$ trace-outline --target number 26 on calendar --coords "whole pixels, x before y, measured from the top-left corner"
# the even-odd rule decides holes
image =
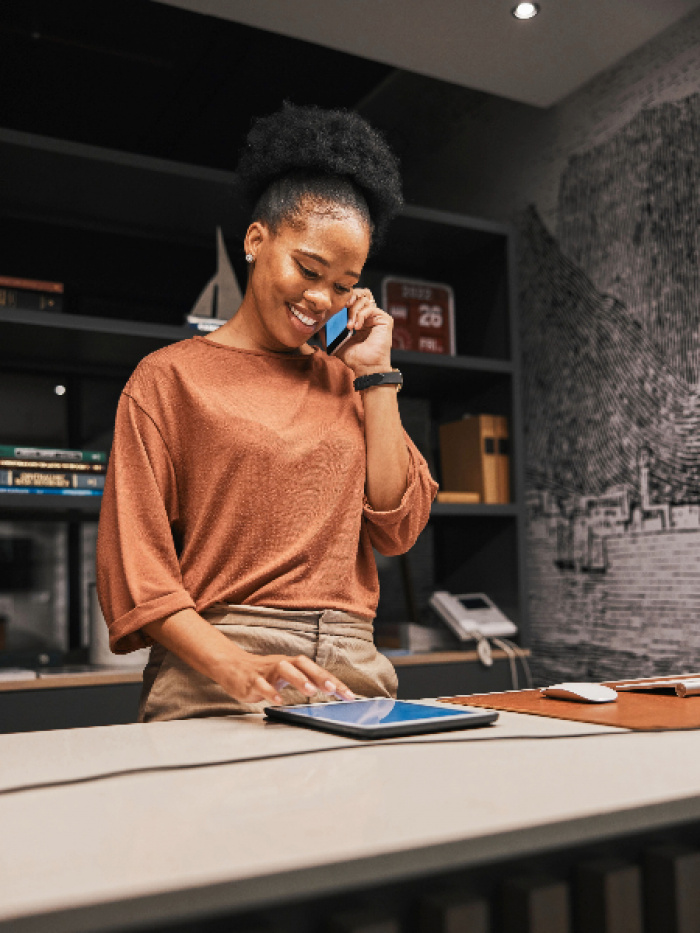
[[[421,303],[419,306],[419,326],[422,328],[441,328],[443,325],[443,309],[438,305],[433,305]]]

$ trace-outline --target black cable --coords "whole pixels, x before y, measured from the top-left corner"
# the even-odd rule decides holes
[[[0,789],[0,796],[17,794],[30,791],[72,786],[138,774],[191,770],[248,763],[268,761],[360,748],[373,748],[438,744],[462,744],[466,742],[475,741],[479,743],[492,741],[545,740],[576,738],[595,738],[616,735],[632,735],[642,733],[697,731],[697,727],[683,727],[675,729],[656,728],[640,730],[618,730],[595,733],[579,733],[548,735],[493,736],[476,740],[469,738],[435,738],[419,740],[375,740],[322,748],[309,749],[217,761],[151,766],[107,772],[75,778],[70,778],[40,783],[21,785]]]

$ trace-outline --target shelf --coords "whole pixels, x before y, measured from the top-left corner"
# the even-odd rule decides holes
[[[78,513],[82,516],[99,516],[101,496],[68,496],[52,494],[26,494],[0,493],[0,510],[3,512],[22,513],[22,517],[35,517],[39,515],[43,516],[48,513],[56,517],[60,517],[69,513]]]
[[[228,173],[0,130],[0,151],[10,167],[0,180],[0,202],[9,225],[15,223],[17,263],[36,254],[53,258],[42,277],[66,281],[66,314],[0,309],[0,369],[18,375],[17,385],[29,374],[74,379],[72,421],[76,439],[106,430],[106,420],[99,413],[115,406],[121,388],[144,356],[194,334],[182,323],[187,309],[214,270],[214,227],[223,226],[231,254],[240,237]],[[386,275],[450,283],[454,291],[456,344],[463,355],[451,356],[394,350],[391,358],[406,380],[398,403],[404,406],[406,421],[422,419],[424,447],[437,455],[439,425],[478,411],[507,416],[512,444],[511,489],[515,502],[503,505],[436,503],[431,508],[431,531],[414,560],[425,564],[420,591],[431,592],[437,583],[455,592],[486,591],[515,618],[527,643],[524,510],[516,293],[513,277],[513,230],[506,225],[409,205],[397,217],[385,244],[370,259],[361,279],[380,299],[382,278]],[[0,495],[0,513],[5,521],[97,521],[101,498]],[[392,564],[388,569],[388,599],[401,599]],[[173,277],[172,268],[187,270],[187,276]],[[79,607],[72,605],[74,631]]]
[[[0,198],[5,216],[47,220],[53,223],[130,233],[140,237],[152,236],[173,241],[210,243],[216,225],[237,226],[236,203],[232,196],[234,176],[231,172],[4,128],[0,128],[0,148],[3,160],[3,171],[0,177]],[[506,225],[408,204],[396,223],[406,220],[412,235],[408,248],[414,249],[418,261],[437,260],[454,250],[454,235],[462,246],[480,247],[485,238],[503,237],[510,230]],[[412,222],[420,222],[422,230]]]
[[[47,690],[74,687],[103,686],[128,683],[141,683],[143,679],[143,670],[139,668],[108,669],[95,667],[92,671],[69,673],[62,673],[59,668],[55,673],[48,668],[44,669],[39,676],[23,680],[7,681],[0,680],[0,693],[24,691]]]
[[[481,659],[477,651],[466,648],[462,650],[407,653],[387,653],[387,656],[395,668],[429,665],[457,664],[472,663],[476,662],[481,663]],[[491,654],[495,661],[509,658],[506,652],[501,649],[494,649]],[[518,648],[520,657],[530,658],[531,654],[529,649]]]
[[[392,360],[405,369],[416,365],[429,371],[440,371],[440,377],[444,376],[444,370],[458,372],[480,372],[498,375],[512,375],[514,368],[512,362],[503,360],[483,358],[479,357],[425,353],[394,349],[392,353]]]
[[[59,370],[86,373],[93,371],[103,375],[111,371],[129,374],[143,356],[171,343],[192,336],[192,332],[188,328],[107,318],[59,313],[21,311],[14,309],[0,309],[0,326],[2,330],[0,345],[0,362],[11,369],[29,368],[33,371]]]
[[[146,238],[206,245],[212,244],[216,225],[226,225],[235,209],[231,193],[232,174],[224,171],[0,128],[0,147],[4,169],[0,176],[0,196],[4,216],[27,220],[38,220],[67,227],[79,227]]]
[[[514,503],[504,504],[472,504],[444,503],[434,502],[431,511],[431,517],[505,517],[517,517],[520,511],[518,506]]]
[[[85,372],[87,368],[104,373],[104,367],[130,372],[143,356],[170,343],[194,336],[189,328],[92,316],[47,312],[22,311],[15,309],[0,309],[0,325],[2,332],[0,360],[11,368],[56,369]],[[391,356],[409,382],[419,383],[420,391],[461,386],[466,379],[509,376],[513,374],[513,364],[508,361],[471,357],[431,354],[394,350]]]
[[[442,355],[395,350],[392,353],[392,363],[401,370],[404,377],[404,387],[401,392],[406,396],[440,395],[443,399],[450,397],[471,397],[476,393],[484,393],[490,386],[503,384],[504,378],[508,379],[514,374],[512,362],[475,357]]]
[[[29,513],[54,513],[79,512],[86,515],[99,515],[101,497],[73,497],[54,495],[19,495],[8,493],[0,493],[0,511],[19,511]],[[432,505],[431,513],[432,517],[517,517],[519,513],[518,505],[512,504],[501,505],[436,503]]]

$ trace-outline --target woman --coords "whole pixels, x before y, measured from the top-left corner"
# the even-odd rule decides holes
[[[288,106],[254,124],[237,170],[241,194],[254,206],[243,246],[250,273],[243,303],[234,317],[211,335],[177,342],[143,359],[120,398],[99,527],[97,560],[98,593],[116,654],[151,645],[139,717],[145,721],[257,711],[265,705],[396,695],[394,667],[373,647],[372,624],[379,596],[373,550],[394,555],[410,548],[427,521],[436,488],[425,463],[400,426],[396,383],[363,387],[360,377],[391,373],[392,320],[357,283],[369,251],[402,203],[396,161],[380,136],[355,113]],[[331,316],[347,306],[351,337],[333,357],[308,343]]]

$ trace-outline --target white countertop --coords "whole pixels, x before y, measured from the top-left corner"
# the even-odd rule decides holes
[[[565,846],[700,818],[700,745],[697,732],[644,734],[503,712],[496,726],[482,729],[360,745],[352,740],[264,721],[258,716],[0,735],[0,789],[142,768],[155,768],[326,749],[320,754],[123,775],[66,786],[0,795],[0,931],[68,933],[116,929],[164,919],[203,916],[217,909],[249,909],[303,893],[309,896]]]

